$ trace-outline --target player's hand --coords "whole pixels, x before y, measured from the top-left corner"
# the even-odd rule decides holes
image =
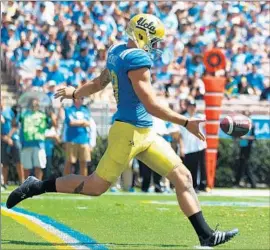
[[[70,87],[66,87],[60,88],[58,89],[56,94],[55,95],[55,99],[60,98],[61,103],[64,99],[73,99],[73,93],[75,90],[75,88],[71,86]]]
[[[201,132],[199,126],[199,125],[201,122],[205,122],[205,120],[201,119],[190,118],[188,123],[186,129],[191,133],[200,139],[200,140],[205,141],[205,136]]]

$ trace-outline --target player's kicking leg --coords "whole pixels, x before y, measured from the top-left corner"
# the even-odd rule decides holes
[[[25,182],[11,193],[9,196],[6,204],[8,208],[11,208],[20,202],[30,197],[48,192],[70,193],[87,195],[92,196],[98,196],[107,191],[111,184],[115,182],[120,175],[125,170],[135,151],[135,148],[128,144],[130,139],[122,140],[119,139],[120,135],[114,131],[121,131],[122,136],[125,130],[130,137],[132,134],[132,129],[130,133],[130,126],[121,124],[116,122],[112,127],[109,134],[108,143],[108,147],[100,161],[96,170],[96,172],[89,176],[73,175],[69,175],[55,179],[40,181],[33,177],[27,178]],[[124,138],[129,138],[128,136],[124,136]]]
[[[196,193],[193,187],[192,177],[188,169],[183,164],[180,158],[175,153],[168,143],[160,137],[157,137],[154,143],[145,151],[139,154],[137,158],[142,161],[153,170],[166,177],[174,184],[178,201],[180,207],[191,223],[198,236],[201,246],[214,246],[225,243],[238,233],[238,229],[225,232],[217,231],[212,230],[206,222],[203,216]]]
[[[235,236],[238,232],[238,229],[234,229],[230,231],[223,232],[219,231],[213,231],[206,222],[203,216],[196,193],[193,187],[192,178],[190,172],[183,166],[185,165],[180,165],[169,173],[167,177],[173,184],[175,187],[177,198],[180,206],[182,210],[189,219],[195,230],[202,246],[214,246],[225,243]]]
[[[81,194],[93,196],[98,196],[104,193],[110,187],[111,183],[106,181],[100,177],[95,173],[89,176],[71,175],[66,176],[55,179],[41,181],[36,178],[32,176],[28,177],[22,185],[21,185],[10,194],[6,203],[7,208],[12,208],[20,202],[28,198],[45,193],[50,192],[70,193],[77,194]]]

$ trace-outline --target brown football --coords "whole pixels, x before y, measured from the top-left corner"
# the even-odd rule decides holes
[[[222,119],[221,123],[220,121],[220,126],[223,132],[231,136],[236,137],[240,137],[248,133],[251,128],[252,124],[252,122],[250,118],[241,114],[237,114],[233,115],[229,115]]]

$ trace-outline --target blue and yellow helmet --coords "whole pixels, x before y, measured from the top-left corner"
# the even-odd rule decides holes
[[[165,29],[164,25],[161,21],[160,19],[153,15],[149,14],[138,14],[131,19],[127,27],[126,33],[131,40],[134,41],[138,48],[142,49],[146,51],[151,54],[155,53],[160,55],[162,52],[161,50],[157,48],[158,43],[164,39],[165,35]]]

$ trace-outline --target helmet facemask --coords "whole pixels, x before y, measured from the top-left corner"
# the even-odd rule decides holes
[[[135,43],[137,47],[142,49],[146,51],[148,53],[152,60],[156,60],[161,56],[162,52],[162,50],[158,48],[160,48],[160,43],[163,39],[157,37],[149,33],[148,29],[145,30],[147,42],[143,42],[144,38],[142,34],[138,34],[138,37],[136,37],[134,30],[136,26],[131,24],[127,30],[127,34],[130,39]]]
[[[159,39],[161,38],[151,36],[147,30],[148,37],[148,41],[149,41],[147,45],[146,44],[144,50],[147,51],[152,59],[153,60],[158,60],[161,56],[163,52],[160,48],[160,43],[161,43],[163,39]]]

